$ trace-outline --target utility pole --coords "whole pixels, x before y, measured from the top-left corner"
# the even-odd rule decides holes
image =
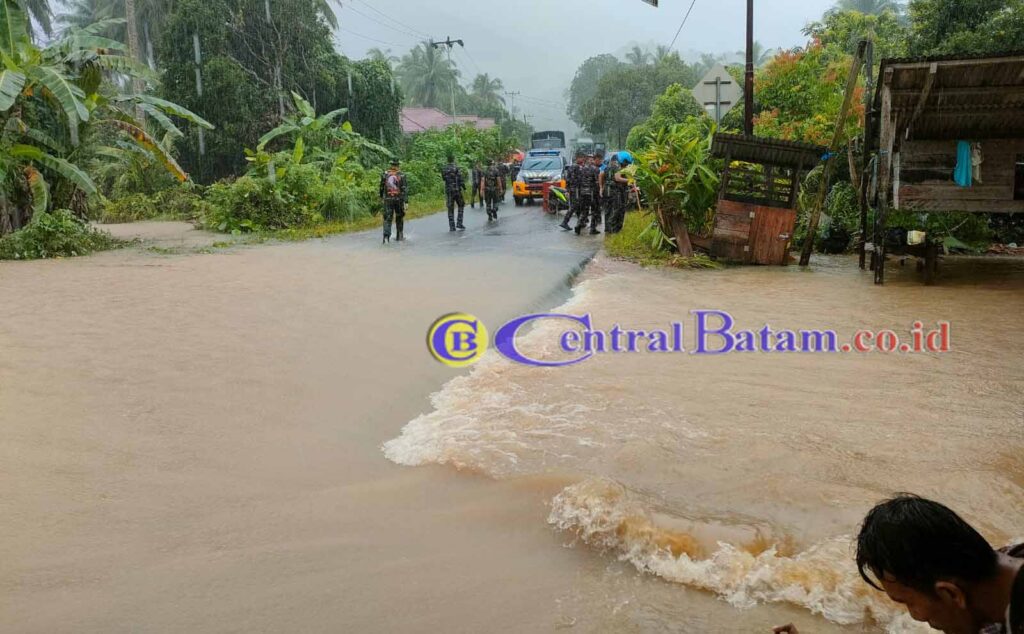
[[[437,42],[431,41],[430,45],[436,49],[443,47],[446,49],[449,68],[453,68],[451,57],[451,51],[456,44],[464,48],[464,43],[462,39],[452,40],[449,35],[445,41]],[[453,72],[450,88],[451,88],[451,104],[452,120],[453,126],[457,124],[455,101],[455,77]]]
[[[744,90],[745,96],[745,107],[744,126],[746,135],[753,136],[754,132],[753,120],[754,98],[754,0],[747,0],[747,28],[745,86]]]
[[[505,91],[504,95],[508,97],[510,101],[509,105],[509,109],[511,117],[515,119],[515,98],[522,93],[519,91]]]

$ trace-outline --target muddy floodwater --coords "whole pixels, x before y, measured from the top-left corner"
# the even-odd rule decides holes
[[[750,267],[711,271],[644,270],[597,253],[600,241],[562,233],[538,209],[507,210],[497,226],[485,229],[481,212],[470,212],[467,234],[449,235],[440,216],[412,222],[409,243],[382,249],[374,232],[298,244],[231,248],[218,253],[164,255],[139,248],[66,261],[0,264],[0,632],[763,632],[790,620],[808,632],[922,632],[856,576],[849,539],[867,508],[892,492],[911,491],[939,499],[961,512],[998,545],[1024,536],[1024,260],[950,258],[939,286],[919,286],[912,267],[891,266],[886,287],[876,288],[850,257],[819,257],[810,269]],[[728,310],[744,328],[832,329],[846,338],[862,328],[909,333],[912,322],[950,322],[952,351],[945,354],[609,354],[566,368],[535,368],[512,363],[492,352],[471,370],[453,371],[433,361],[423,342],[430,323],[443,313],[469,311],[494,330],[512,317],[534,312],[590,314],[599,327],[662,328],[698,309]],[[552,355],[555,326],[541,325],[523,334],[523,350]]]

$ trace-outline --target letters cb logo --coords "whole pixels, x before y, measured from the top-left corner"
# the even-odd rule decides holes
[[[487,329],[479,319],[466,313],[451,313],[436,320],[428,332],[427,341],[428,348],[434,358],[451,368],[464,368],[476,362],[485,354],[489,344]]]

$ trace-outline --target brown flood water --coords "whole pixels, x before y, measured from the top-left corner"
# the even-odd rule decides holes
[[[530,209],[505,213],[499,226],[448,237],[439,217],[412,223],[410,244],[382,250],[371,234],[205,255],[164,257],[131,250],[72,261],[0,264],[0,615],[1,632],[241,631],[366,632],[755,632],[792,620],[810,632],[915,631],[853,577],[847,538],[868,506],[893,491],[910,490],[939,498],[967,515],[997,543],[1024,535],[1024,389],[1023,263],[1019,260],[950,261],[943,286],[925,288],[897,269],[886,288],[874,288],[849,258],[822,258],[811,270],[752,268],[710,272],[647,271],[598,256],[569,294],[564,282],[598,244],[556,231],[549,219]],[[913,320],[953,322],[953,353],[946,355],[850,355],[608,356],[561,370],[527,369],[491,355],[470,372],[456,373],[435,364],[424,349],[424,332],[437,315],[464,309],[495,328],[510,317],[560,306],[560,312],[591,313],[600,326],[661,327],[697,308],[727,309],[745,326],[906,329]],[[526,337],[531,347],[546,346],[542,327]]]

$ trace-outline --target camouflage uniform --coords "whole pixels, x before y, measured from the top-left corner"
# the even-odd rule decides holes
[[[612,161],[605,173],[605,178],[607,193],[605,215],[606,232],[615,233],[620,232],[624,224],[626,189],[624,184],[616,182],[615,178],[622,169],[617,161]]]
[[[497,214],[499,202],[502,195],[501,186],[501,182],[502,178],[500,168],[492,163],[485,172],[484,179],[484,187],[488,216],[489,220],[497,220]]]
[[[478,166],[474,166],[472,173],[472,182],[471,207],[475,208],[478,198],[482,207],[484,204],[484,200],[483,193],[481,189],[481,182],[484,177],[484,170]]]
[[[396,166],[382,175],[380,183],[380,195],[384,203],[384,210],[383,241],[387,243],[390,239],[392,219],[394,218],[396,226],[396,240],[400,241],[404,239],[403,231],[404,225],[405,208],[408,198],[408,189],[406,177]]]
[[[564,174],[569,195],[569,208],[563,221],[560,226],[564,229],[569,230],[572,217],[580,213],[581,206],[580,193],[580,179],[583,166],[573,163],[566,167]]]
[[[502,203],[506,196],[509,175],[511,170],[507,164],[502,162],[497,165],[501,176],[500,183],[500,196]]]
[[[450,230],[465,229],[463,222],[465,204],[463,194],[465,186],[462,170],[456,163],[450,163],[442,169],[442,177],[444,181],[447,203],[447,207]],[[454,213],[456,205],[458,209],[457,222]]]
[[[581,205],[578,211],[579,215],[578,223],[574,229],[578,236],[590,220],[590,231],[591,235],[599,233],[597,229],[599,212],[597,203],[598,195],[598,182],[600,174],[599,168],[591,163],[581,168],[579,179],[579,197]]]

